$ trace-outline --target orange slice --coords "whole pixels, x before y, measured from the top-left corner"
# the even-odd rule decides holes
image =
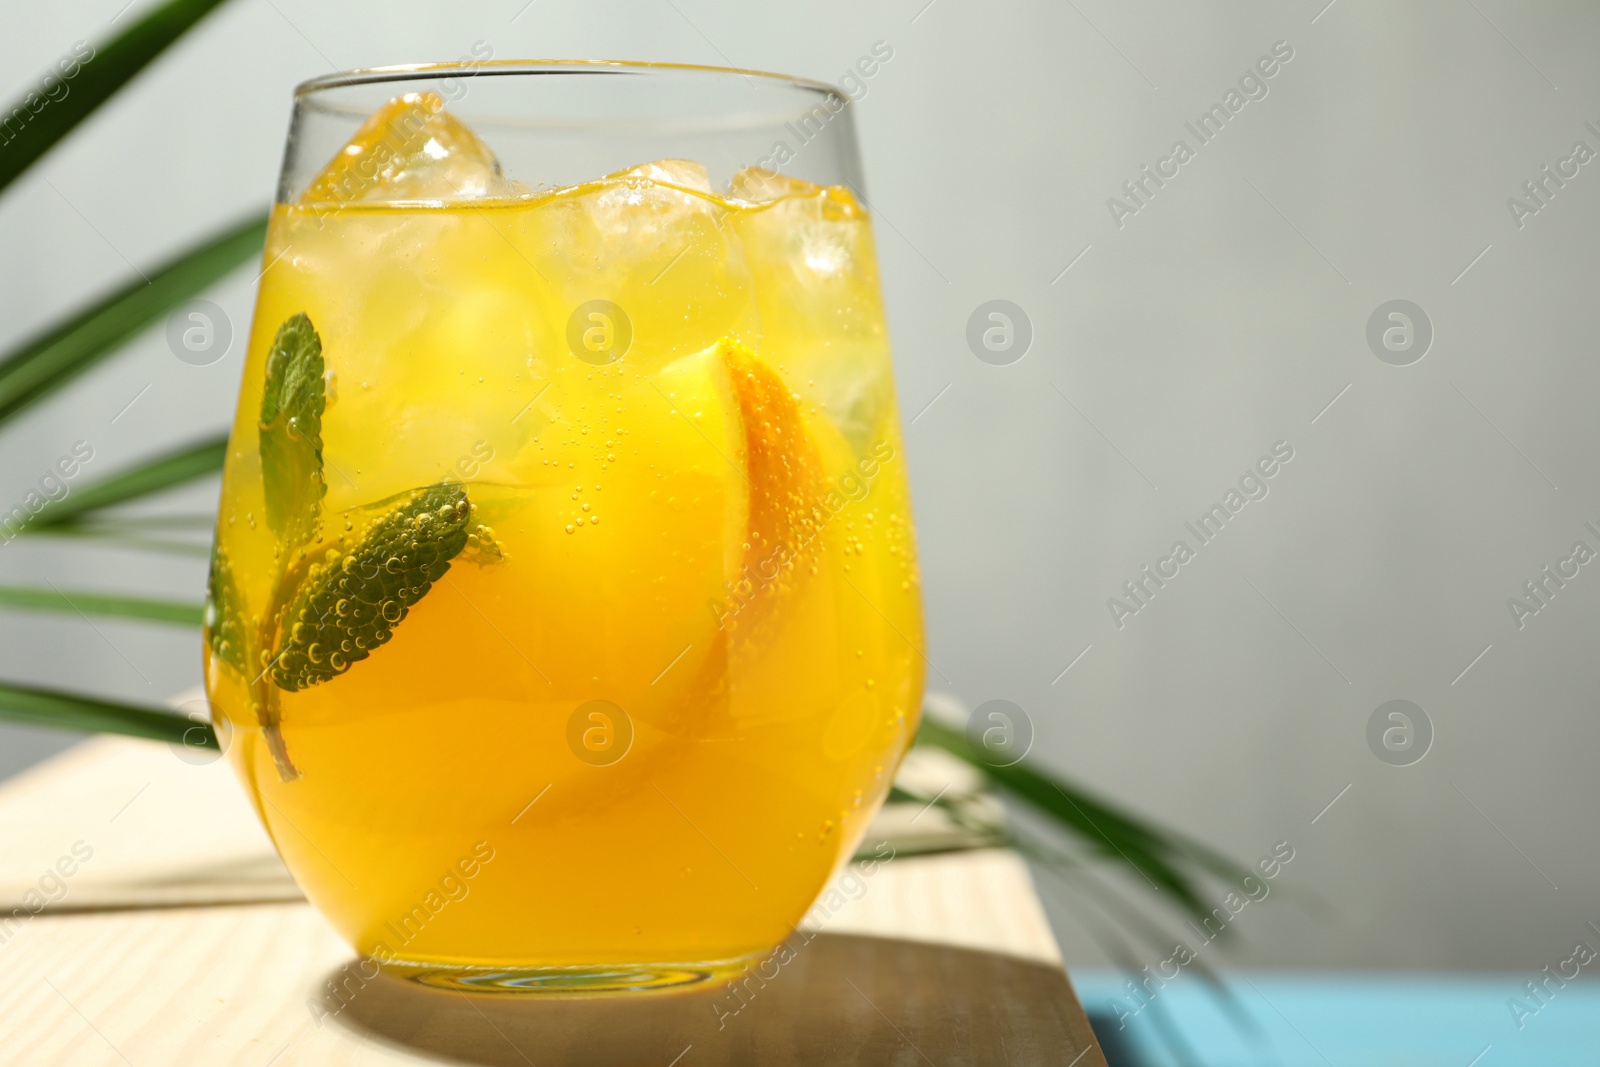
[[[808,429],[798,399],[776,371],[744,344],[724,340],[719,353],[727,371],[744,432],[745,472],[748,482],[748,514],[741,572],[759,591],[779,591],[794,585],[797,575],[810,572],[808,560],[821,549],[817,539],[824,513],[821,506],[826,484],[818,451]]]

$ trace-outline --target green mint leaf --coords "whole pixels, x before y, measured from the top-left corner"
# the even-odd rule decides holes
[[[296,692],[335,677],[391,639],[394,629],[450,567],[450,562],[467,544],[471,506],[462,485],[445,483],[417,491],[368,527],[357,545],[346,553],[334,548],[309,566],[278,627],[278,646],[272,658],[271,677],[279,688]]]
[[[291,317],[279,328],[268,355],[259,425],[259,444],[267,523],[290,550],[315,539],[320,519],[320,507],[326,488],[323,474],[321,422],[325,407],[324,363],[320,337],[304,312]]]
[[[231,566],[225,551],[219,544],[214,544],[203,619],[205,637],[213,654],[242,674],[248,659],[242,613],[244,605],[231,571]]]

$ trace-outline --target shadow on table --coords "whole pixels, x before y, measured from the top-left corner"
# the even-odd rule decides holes
[[[825,934],[789,942],[795,953],[780,967],[774,959],[732,984],[725,982],[688,992],[573,999],[455,993],[428,988],[385,974],[324,1005],[338,1023],[359,1034],[409,1050],[476,1064],[517,1067],[581,1064],[590,1067],[769,1065],[919,1064],[1104,1067],[1098,1049],[1079,1057],[1092,1038],[1063,972],[1047,965],[955,947],[886,939]],[[336,985],[347,976],[342,968],[329,976]]]

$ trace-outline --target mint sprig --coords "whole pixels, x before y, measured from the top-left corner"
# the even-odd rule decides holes
[[[450,561],[466,547],[471,506],[462,485],[447,483],[416,491],[370,526],[349,552],[331,549],[307,569],[278,626],[278,647],[272,658],[271,679],[282,690],[299,691],[338,676],[392,638],[394,629],[450,567]]]
[[[219,541],[214,542],[203,617],[203,631],[212,653],[236,671],[244,673],[248,661],[247,630],[243,623],[243,603],[226,552]]]
[[[307,315],[303,312],[290,317],[279,327],[267,356],[258,429],[259,455],[267,524],[280,541],[280,558],[285,568],[276,583],[265,615],[261,619],[249,662],[262,662],[263,670],[254,682],[256,711],[267,746],[284,782],[299,777],[281,733],[277,693],[268,677],[275,663],[266,650],[272,648],[275,623],[296,586],[296,576],[303,572],[304,549],[320,532],[322,502],[326,492],[322,454],[321,423],[326,405],[322,341]]]
[[[460,483],[445,483],[413,491],[365,529],[354,548],[313,547],[320,536],[325,488],[321,432],[326,403],[322,341],[307,314],[299,312],[280,325],[267,356],[258,428],[260,465],[268,527],[278,536],[281,571],[253,634],[243,624],[245,609],[223,552],[215,553],[208,596],[207,631],[213,654],[238,668],[250,663],[261,668],[252,683],[253,701],[265,742],[284,782],[299,777],[282,736],[279,691],[298,692],[338,676],[390,640],[396,627],[471,541],[480,557],[504,558],[488,527],[467,528],[473,509]]]
[[[303,312],[288,319],[278,330],[268,354],[259,423],[259,447],[267,523],[290,552],[313,540],[319,531],[321,503],[326,492],[322,454],[321,423],[326,404],[322,342],[308,317]]]

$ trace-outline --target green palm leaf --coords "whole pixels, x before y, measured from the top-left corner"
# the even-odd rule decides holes
[[[148,551],[203,559],[210,557],[211,549],[209,542],[179,540],[174,538],[153,537],[143,532],[141,528],[120,523],[87,521],[40,528],[37,532],[42,535],[75,538],[101,547]]]
[[[1025,761],[1006,767],[992,767],[973,750],[962,731],[924,715],[917,740],[938,747],[975,766],[1004,791],[1021,800],[1103,853],[1138,872],[1161,894],[1197,918],[1209,912],[1197,889],[1198,867],[1230,883],[1238,883],[1251,872],[1174,832],[1163,830],[1123,812]]]
[[[48,588],[0,586],[0,607],[132,619],[192,627],[198,627],[202,623],[203,605],[169,600],[62,590],[53,586]]]
[[[94,512],[183,484],[221,470],[226,453],[227,435],[219,435],[183,446],[89,484],[44,507],[22,532],[58,532],[56,528],[83,523]],[[119,525],[125,529],[138,525],[136,520],[127,520]]]
[[[26,93],[0,116],[5,133],[11,135],[0,154],[0,191],[6,187],[145,67],[168,46],[221,2],[217,0],[169,0],[152,8],[113,39],[101,45],[70,79],[62,79],[67,94],[51,100],[50,91]]]
[[[48,689],[0,684],[0,718],[70,730],[117,733],[194,747],[219,748],[215,733],[209,725],[164,710],[114,702]]]
[[[0,359],[0,423],[91,367],[176,306],[195,295],[240,264],[258,255],[264,243],[266,219],[261,215],[234,226],[179,254],[148,275],[149,280],[136,280],[78,311]]]

